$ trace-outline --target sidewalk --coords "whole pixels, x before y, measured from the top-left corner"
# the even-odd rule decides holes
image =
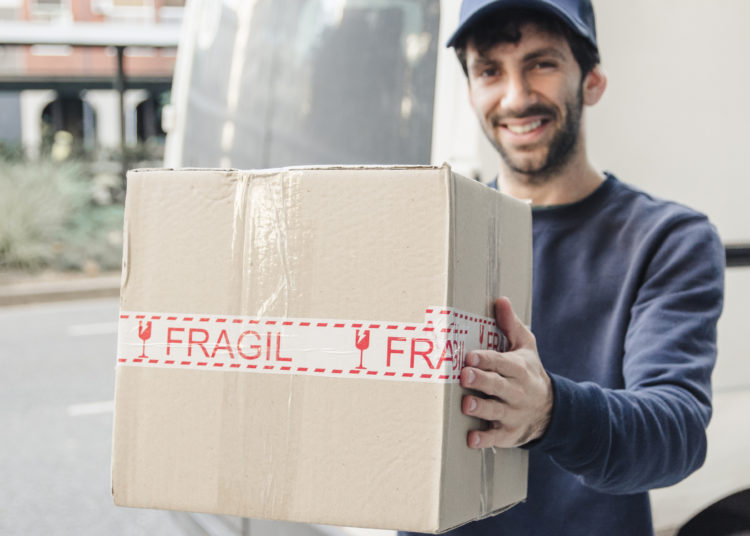
[[[54,273],[46,273],[35,275],[20,273],[8,273],[0,272],[0,307],[13,305],[105,297],[115,297],[119,295],[120,285],[120,273],[112,273],[90,276],[84,274]]]

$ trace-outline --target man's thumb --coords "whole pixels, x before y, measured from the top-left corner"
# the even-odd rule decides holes
[[[514,349],[524,344],[528,331],[514,312],[510,300],[506,297],[500,297],[495,302],[495,314],[497,326],[508,339],[511,347]]]

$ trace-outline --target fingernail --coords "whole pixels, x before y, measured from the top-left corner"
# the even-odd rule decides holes
[[[479,446],[480,440],[478,434],[476,434],[472,437],[471,442],[472,446],[475,447]]]
[[[478,365],[479,361],[479,357],[475,354],[474,353],[470,353],[469,355],[468,353],[467,359],[466,361],[468,365],[473,366],[474,366]]]
[[[467,372],[466,379],[467,383],[471,384],[472,383],[474,382],[475,378],[475,374],[472,370],[468,370]]]
[[[470,398],[469,411],[472,412],[476,409],[477,405],[477,401],[476,400],[472,398],[471,400]]]

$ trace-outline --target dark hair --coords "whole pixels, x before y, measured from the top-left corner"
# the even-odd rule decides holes
[[[537,25],[543,30],[553,35],[562,36],[567,41],[584,78],[600,61],[598,50],[584,38],[575,33],[566,23],[553,15],[538,11],[519,9],[503,10],[487,15],[471,26],[456,40],[455,51],[464,72],[468,77],[468,71],[466,59],[466,47],[470,39],[479,52],[483,53],[499,43],[519,43],[522,37],[521,28],[524,24],[531,23]]]

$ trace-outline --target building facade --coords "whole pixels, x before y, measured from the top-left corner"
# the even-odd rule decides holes
[[[157,149],[163,143],[164,133],[161,127],[161,109],[168,101],[176,50],[176,41],[169,46],[138,46],[145,34],[176,34],[182,18],[185,0],[0,0],[0,24],[22,29],[32,42],[20,45],[4,42],[0,50],[0,143],[7,147],[21,146],[28,156],[50,155],[56,143],[68,144],[71,152],[88,154],[120,150],[145,144]],[[85,31],[101,37],[85,46],[66,44],[66,38]],[[122,104],[116,86],[118,74],[118,47],[122,48],[122,65],[126,78]]]

